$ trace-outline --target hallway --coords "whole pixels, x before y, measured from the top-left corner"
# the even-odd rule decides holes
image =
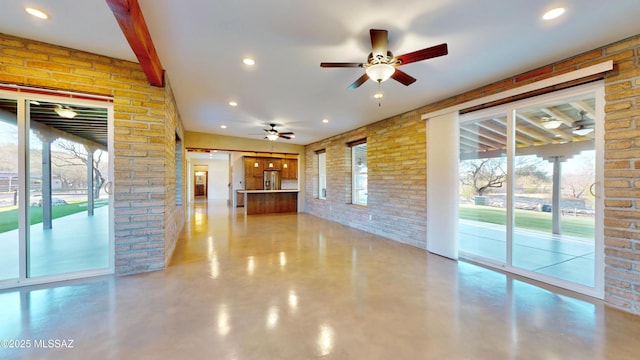
[[[31,349],[0,349],[0,359],[310,359],[636,359],[640,350],[640,318],[605,306],[599,301],[533,285],[517,278],[463,262],[455,262],[415,248],[305,214],[251,215],[234,212],[221,202],[191,204],[190,219],[185,226],[169,267],[164,271],[121,277],[109,276],[0,291],[0,339],[30,340]],[[71,348],[33,348],[34,340],[73,340]]]

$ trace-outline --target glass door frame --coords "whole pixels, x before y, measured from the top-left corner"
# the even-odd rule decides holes
[[[31,278],[27,278],[28,254],[27,241],[30,229],[30,216],[29,212],[30,198],[28,194],[29,164],[29,138],[30,120],[29,111],[30,101],[53,102],[61,102],[81,106],[107,108],[108,156],[108,180],[105,185],[112,189],[114,176],[114,105],[111,97],[81,94],[61,91],[59,92],[15,86],[16,90],[5,90],[1,88],[13,88],[14,86],[1,86],[0,91],[0,97],[17,101],[18,151],[18,189],[20,196],[18,196],[18,209],[19,273],[18,278],[0,280],[0,289],[24,286],[110,274],[114,273],[115,246],[114,235],[114,202],[113,195],[109,196],[108,209],[108,259],[108,268],[66,273]]]
[[[504,270],[514,274],[563,288],[600,299],[604,298],[604,200],[603,196],[604,166],[604,131],[605,105],[604,84],[603,80],[592,83],[511,102],[501,105],[460,115],[458,125],[475,120],[499,114],[507,116],[507,188],[506,201],[508,205],[506,212],[506,262],[502,263],[470,254],[461,252],[462,257],[487,266]],[[593,94],[595,101],[595,148],[596,152],[595,167],[596,180],[595,185],[595,195],[594,274],[594,287],[583,285],[512,266],[513,234],[515,226],[515,216],[513,207],[515,186],[515,177],[514,168],[516,151],[515,140],[516,129],[515,122],[516,111],[521,108],[543,103],[558,99],[575,97],[584,94]]]

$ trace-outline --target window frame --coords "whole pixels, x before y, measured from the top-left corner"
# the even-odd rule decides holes
[[[351,185],[352,205],[367,206],[368,201],[365,195],[365,200],[361,202],[360,195],[362,190],[364,189],[366,194],[368,191],[368,185],[367,168],[368,170],[367,161],[367,142],[365,138],[361,140],[355,141],[349,144],[351,148],[351,170],[352,180]],[[356,153],[361,147],[365,147],[364,172],[364,181],[362,180],[363,172],[359,169],[361,165],[358,165],[359,159]],[[364,183],[364,187],[357,185]]]
[[[325,149],[320,151],[316,152],[318,168],[318,199],[326,200],[327,179],[326,168],[326,153]]]

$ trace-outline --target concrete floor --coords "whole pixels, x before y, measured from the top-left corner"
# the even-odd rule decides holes
[[[229,214],[225,204],[196,203],[170,266],[164,271],[121,277],[109,276],[10,290],[0,291],[0,339],[15,339],[32,344],[30,349],[0,349],[0,358],[52,359],[463,359],[637,359],[640,351],[640,317],[606,307],[602,302],[548,287],[544,288],[517,278],[463,262],[455,262],[406,245],[304,214],[252,215]],[[34,344],[54,346],[35,349]]]
[[[539,231],[517,228],[514,230],[513,253],[513,266],[523,269],[593,288],[595,284],[595,244],[593,240],[565,235],[556,235]],[[459,224],[459,247],[460,251],[476,256],[493,260],[502,263],[506,263],[506,226],[482,222],[460,219]]]
[[[109,231],[108,206],[104,206],[94,209],[94,216],[89,216],[86,212],[82,212],[54,219],[51,229],[44,230],[41,222],[30,226],[30,250],[28,264],[30,277],[38,277],[109,268]],[[0,233],[0,280],[17,278],[19,274],[19,267],[18,230]]]

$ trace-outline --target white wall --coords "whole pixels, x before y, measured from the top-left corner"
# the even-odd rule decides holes
[[[216,160],[208,161],[209,173],[208,185],[209,189],[208,198],[209,200],[228,199],[229,195],[228,191],[230,179],[229,176],[229,162],[227,158],[226,160]]]
[[[194,168],[196,166],[207,166],[208,176],[208,200],[229,200],[229,188],[228,186],[230,182],[229,169],[229,162],[228,158],[203,159],[193,158],[190,161],[190,175],[189,183],[192,184],[194,180],[195,173]],[[190,201],[194,199],[194,186],[191,184],[189,193]]]

